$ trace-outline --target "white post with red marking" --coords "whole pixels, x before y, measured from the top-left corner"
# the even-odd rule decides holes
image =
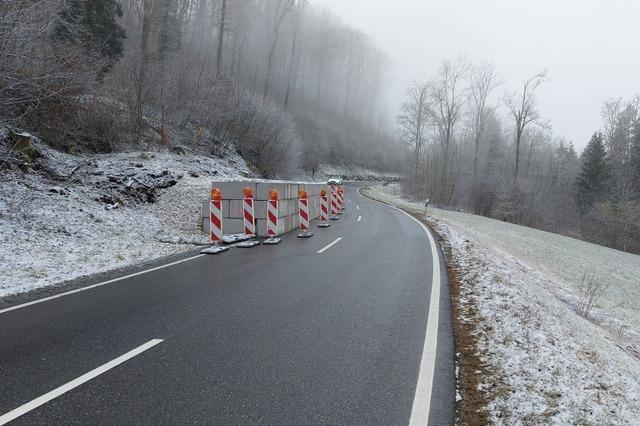
[[[330,199],[331,205],[331,220],[339,220],[338,211],[337,189],[335,186],[331,186],[331,201]]]
[[[244,233],[246,238],[250,239],[256,237],[254,206],[253,191],[250,187],[243,188],[243,217]],[[253,247],[260,244],[260,242],[256,240],[244,241],[237,246],[245,248],[249,247]]]
[[[302,190],[303,191],[299,191],[299,209],[300,225],[301,233],[296,236],[299,238],[308,238],[314,235],[309,230],[309,216],[308,199],[306,191]]]
[[[320,222],[317,226],[320,228],[326,228],[331,226],[328,220],[329,214],[328,210],[329,208],[328,204],[327,193],[325,189],[321,189],[320,193],[321,201]]]
[[[267,202],[267,234],[269,238],[263,242],[263,244],[272,245],[278,244],[282,241],[278,236],[278,230],[279,210],[278,212],[279,205],[278,194],[274,189],[268,193],[270,198]]]
[[[218,188],[214,188],[211,190],[210,213],[210,243],[213,245],[200,251],[204,254],[216,254],[228,250],[228,247],[220,246],[223,236],[222,223],[223,219],[222,208],[222,193]]]

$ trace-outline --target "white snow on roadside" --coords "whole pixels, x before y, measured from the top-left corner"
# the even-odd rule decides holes
[[[638,326],[640,299],[640,257],[565,237],[469,214],[442,210],[429,207],[427,216],[451,247],[454,260],[460,266],[463,286],[462,300],[474,304],[480,317],[477,329],[482,359],[491,373],[483,385],[491,401],[489,408],[493,424],[510,425],[548,424],[561,425],[637,425],[640,417],[640,368]],[[583,272],[595,269],[608,287],[592,318],[588,320],[576,314],[577,286]],[[393,185],[373,187],[369,194],[376,198],[421,214],[425,211],[422,205],[404,200],[393,194]]]
[[[232,152],[223,159],[189,154],[149,153],[134,152],[85,156],[71,156],[42,147],[49,160],[49,164],[63,174],[68,174],[74,166],[91,160],[101,174],[85,173],[80,181],[53,182],[37,172],[25,174],[16,170],[3,173],[0,189],[0,297],[22,292],[83,276],[115,269],[191,249],[197,244],[207,243],[200,227],[202,200],[207,196],[212,180],[232,179],[252,175],[243,159]],[[157,173],[167,170],[182,176],[174,187],[160,190],[158,201],[152,204],[127,202],[124,207],[108,210],[103,202],[95,201],[98,195],[95,183],[109,175],[142,171]],[[63,195],[49,191],[55,187]]]

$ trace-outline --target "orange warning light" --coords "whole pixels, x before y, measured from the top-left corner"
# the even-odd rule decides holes
[[[278,192],[274,190],[270,190],[269,193],[270,200],[275,201],[279,200],[278,199]]]
[[[243,188],[243,193],[245,198],[253,198],[253,196],[254,194],[252,189],[248,187],[244,187],[246,188]]]
[[[222,199],[222,192],[217,188],[213,188],[211,191],[211,199],[214,201],[221,201]]]
[[[307,192],[303,190],[302,190],[300,191],[299,192],[299,198],[302,199],[307,199]]]
[[[325,189],[321,189],[320,193],[322,197],[325,197],[327,193]]]

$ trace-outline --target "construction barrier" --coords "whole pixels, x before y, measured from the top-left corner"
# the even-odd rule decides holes
[[[223,221],[222,208],[222,194],[218,188],[211,189],[210,216],[210,242],[213,244],[217,243],[221,241],[223,236],[222,219]]]
[[[280,235],[299,229],[300,223],[298,200],[299,191],[304,190],[308,196],[309,222],[311,224],[320,217],[321,209],[320,190],[325,190],[328,196],[331,188],[325,183],[313,182],[269,181],[244,179],[232,181],[213,181],[210,188],[218,188],[224,195],[222,202],[222,214],[224,225],[224,233],[223,242],[237,242],[227,237],[240,234],[244,235],[244,198],[243,189],[249,187],[253,192],[253,199],[255,234],[260,237],[269,237],[268,230],[268,206],[270,198],[269,191],[276,191],[278,195],[278,207],[276,233]],[[208,235],[210,231],[210,197],[203,201],[201,221],[204,232]]]
[[[321,228],[326,228],[330,226],[330,224],[328,221],[328,201],[326,189],[322,189],[320,193],[321,201],[320,218],[320,222],[317,226]]]
[[[211,191],[211,196],[209,216],[210,222],[210,242],[213,246],[202,249],[199,253],[206,254],[217,254],[228,250],[228,247],[221,246],[220,244],[223,238],[223,232],[222,223],[223,219],[222,208],[222,192],[217,188],[213,188]]]
[[[256,236],[255,222],[253,192],[249,187],[243,189],[244,196],[243,201],[244,233],[249,236]]]
[[[270,198],[267,202],[267,234],[269,238],[263,242],[268,245],[274,245],[280,243],[281,239],[278,236],[278,223],[279,219],[278,215],[279,205],[279,199],[278,201],[279,196],[277,192],[272,190],[269,194]]]
[[[339,213],[338,206],[337,191],[337,187],[333,186],[331,188],[331,220],[335,220],[339,219],[338,215]]]
[[[338,186],[336,191],[337,197],[338,210],[338,214],[342,214],[344,209],[344,195],[343,190],[341,186]]]
[[[299,192],[299,208],[300,224],[300,228],[302,232],[297,236],[300,238],[307,238],[313,235],[309,230],[309,215],[308,196],[305,190]]]

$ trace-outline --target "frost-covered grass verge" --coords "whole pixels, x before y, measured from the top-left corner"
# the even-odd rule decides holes
[[[237,178],[252,175],[243,159],[231,149],[224,157],[217,158],[209,156],[190,154],[182,155],[153,152],[134,152],[85,156],[66,155],[38,144],[45,157],[46,166],[57,176],[68,176],[79,164],[71,179],[60,181],[41,171],[23,172],[16,168],[0,171],[0,297],[23,292],[58,283],[75,278],[119,268],[185,251],[207,242],[200,228],[202,201],[209,191],[211,181]],[[132,179],[145,174],[160,175],[166,171],[177,177],[177,183],[172,187],[158,190],[157,200],[154,204],[125,199],[124,206],[108,206],[98,198],[111,190],[104,190],[110,176],[125,176]]]
[[[638,326],[640,299],[640,257],[565,237],[469,214],[429,208],[425,220],[431,223],[451,247],[451,254],[459,268],[461,287],[460,301],[473,307],[479,355],[484,365],[481,387],[490,401],[487,408],[492,424],[515,425],[519,424],[636,425],[640,416],[640,368]],[[605,291],[588,319],[577,314],[577,306],[580,299],[579,285],[583,272],[595,271],[603,282]],[[425,207],[393,196],[393,187],[374,186],[366,195],[399,206],[422,216]],[[462,317],[455,320],[464,322],[472,319]]]

